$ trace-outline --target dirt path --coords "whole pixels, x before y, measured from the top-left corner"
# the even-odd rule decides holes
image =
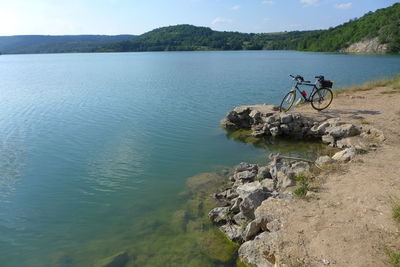
[[[384,246],[400,253],[400,227],[392,218],[392,209],[390,197],[400,197],[400,94],[381,94],[388,89],[382,87],[367,91],[343,94],[336,98],[329,109],[325,111],[325,115],[340,116],[353,120],[357,120],[365,125],[370,125],[383,131],[386,139],[381,147],[364,155],[358,155],[352,162],[345,164],[338,170],[319,176],[321,183],[316,199],[308,200],[300,200],[287,207],[287,214],[283,224],[284,241],[281,249],[283,258],[289,258],[293,266],[386,266],[384,260],[388,259],[384,252]],[[298,108],[297,111],[315,113],[310,106]],[[294,264],[300,260],[303,264]]]

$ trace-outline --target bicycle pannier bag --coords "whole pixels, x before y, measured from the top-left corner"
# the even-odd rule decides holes
[[[324,88],[332,88],[333,84],[333,82],[329,80],[323,80],[321,83],[321,87]]]

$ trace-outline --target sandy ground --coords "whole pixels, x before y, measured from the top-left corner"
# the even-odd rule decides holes
[[[388,89],[382,87],[367,91],[342,94],[334,99],[332,105],[322,114],[330,116],[340,116],[370,125],[383,131],[386,138],[385,142],[375,151],[371,151],[367,154],[359,155],[351,162],[343,165],[337,170],[323,173],[317,178],[320,184],[316,198],[308,200],[299,200],[286,207],[286,217],[283,221],[283,243],[281,249],[282,255],[292,263],[288,266],[387,266],[384,261],[389,259],[384,251],[384,247],[400,253],[400,225],[392,219],[392,210],[391,197],[400,197],[400,93],[390,94],[381,94]],[[300,112],[317,113],[309,105],[294,110]]]

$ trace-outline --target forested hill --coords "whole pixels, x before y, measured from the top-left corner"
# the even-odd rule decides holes
[[[111,43],[119,42],[132,39],[135,35],[118,35],[114,36],[98,35],[69,35],[59,36],[37,35],[21,35],[17,36],[0,36],[0,53],[7,54],[56,53],[81,52],[91,52],[94,48]]]
[[[336,27],[327,30],[299,31],[276,33],[261,33],[257,34],[251,33],[227,32],[215,31],[209,28],[189,25],[179,25],[159,28],[138,36],[128,35],[109,36],[99,35],[53,36],[34,35],[28,36],[10,36],[0,37],[0,53],[54,53],[77,52],[119,52],[142,51],[174,51],[197,50],[292,50],[313,51],[324,51],[331,52],[338,51],[384,53],[382,52],[400,53],[400,3],[396,3],[390,7],[367,13],[361,18],[352,20]]]
[[[339,51],[344,49],[357,42],[375,39],[378,44],[382,44],[387,48],[385,52],[398,53],[400,50],[400,3],[396,3],[390,7],[367,13],[361,18],[352,20],[336,27],[326,30],[304,31],[300,31],[265,34],[253,34],[234,32],[224,32],[214,31],[209,28],[189,25],[181,25],[165,27],[153,30],[137,37],[132,40],[120,42],[96,48],[95,51],[102,52],[133,51],[160,51],[205,50],[258,50],[262,49],[271,50],[287,50],[320,51]]]

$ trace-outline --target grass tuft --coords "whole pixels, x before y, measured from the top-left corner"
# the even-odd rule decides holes
[[[310,192],[310,178],[304,175],[301,174],[297,176],[293,179],[297,181],[298,185],[297,187],[293,192],[294,195],[300,198],[305,198],[306,195],[309,190]]]
[[[345,93],[356,92],[364,91],[368,91],[377,87],[390,87],[394,90],[387,90],[380,92],[383,94],[387,94],[400,93],[400,91],[396,91],[400,88],[400,74],[397,75],[390,79],[386,78],[383,78],[378,80],[367,82],[361,85],[357,85],[349,87],[345,87],[334,91],[335,96]]]
[[[394,267],[400,267],[400,254],[392,251],[386,247],[383,248],[385,255],[386,253],[387,259],[383,262],[387,264],[386,265]]]
[[[400,199],[396,198],[392,198],[392,214],[393,218],[396,222],[400,223]]]

